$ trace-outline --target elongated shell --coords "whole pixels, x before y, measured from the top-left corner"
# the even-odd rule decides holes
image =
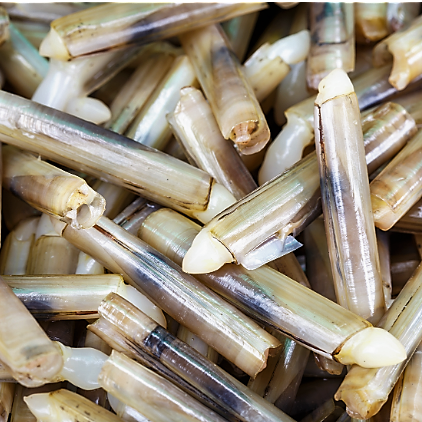
[[[393,57],[393,67],[388,81],[398,90],[403,90],[412,80],[420,75],[422,68],[422,62],[419,57],[422,46],[422,18],[418,16],[406,30],[393,34],[375,46],[373,53],[374,65],[378,67],[388,63]]]
[[[216,239],[230,251],[233,261],[245,265],[245,261],[268,240],[275,235],[282,244],[290,233],[294,234],[311,221],[319,214],[318,204],[319,194],[319,179],[317,173],[317,163],[314,155],[310,154],[296,165],[289,171],[265,184],[225,210],[209,222],[203,229],[212,237]],[[315,198],[317,202],[309,206],[309,198]],[[272,259],[267,255],[267,261],[263,260],[262,264]],[[281,190],[280,186],[285,186]]]
[[[55,375],[59,373],[62,367],[63,363],[62,355],[60,350],[47,336],[29,312],[13,292],[3,279],[0,279],[0,297],[2,302],[0,308],[0,359],[7,365],[14,377],[22,384],[29,387],[41,385],[47,381],[53,379]]]
[[[105,296],[112,291],[118,291],[119,285],[123,283],[123,278],[119,275],[104,274],[102,275],[77,275],[59,276],[55,275],[27,276],[4,276],[4,279],[34,317],[42,319],[79,319],[94,318],[98,316],[98,307]]]
[[[99,310],[103,322],[93,324],[89,329],[96,331],[97,325],[100,329],[104,324],[108,324],[125,337],[127,344],[127,349],[134,350],[141,348],[151,355],[158,359],[167,367],[224,409],[223,415],[229,419],[240,420],[247,422],[282,421],[291,422],[290,418],[249,390],[242,384],[188,345],[176,338],[145,315],[116,294],[110,294],[102,303]]]
[[[422,404],[420,399],[422,395],[422,347],[419,345],[403,373],[397,382],[395,387],[391,411],[391,422],[408,422],[418,420],[422,417]]]
[[[391,333],[403,344],[407,354],[407,359],[396,365],[375,369],[365,369],[355,365],[346,376],[335,396],[336,400],[343,400],[347,405],[349,414],[356,418],[367,419],[375,415],[387,400],[389,395],[422,339],[422,266],[420,265],[400,293],[378,325]]]
[[[393,159],[387,166],[371,183],[371,198],[375,225],[383,230],[387,230],[393,226],[422,196],[422,132],[419,132]]]
[[[174,372],[170,370],[159,361],[138,347],[134,350],[131,343],[124,334],[117,330],[107,321],[103,318],[99,318],[95,323],[90,325],[89,329],[97,334],[115,350],[123,353],[127,356],[142,364],[142,365],[165,378],[202,403],[216,410],[220,414],[227,415],[227,412],[190,384]],[[115,410],[117,409],[113,406]]]
[[[125,132],[125,136],[145,145],[161,150],[165,147],[171,136],[171,131],[167,122],[166,115],[173,112],[180,97],[180,91],[183,87],[195,84],[196,76],[189,59],[186,55],[181,55],[175,59],[170,68],[147,102]]]
[[[114,396],[156,422],[163,422],[183,420],[189,422],[221,422],[225,420],[168,381],[120,353],[113,351],[110,357],[105,363],[99,377],[99,382],[101,386]]]
[[[200,91],[192,87],[186,87],[181,90],[181,97],[173,114],[167,118],[177,138],[182,144],[188,158],[191,162],[212,176],[232,193],[236,199],[240,199],[255,189],[257,186],[233,145],[225,140],[222,136],[210,107]]]
[[[96,98],[88,97],[93,91],[101,87],[121,70],[138,55],[139,49],[135,47],[103,52],[95,55],[77,58],[69,61],[50,59],[48,73],[38,87],[32,98],[32,100],[44,105],[66,112],[97,124],[103,123],[110,119],[111,113],[109,109],[103,102]]]
[[[254,318],[276,328],[302,345],[332,359],[335,352],[353,334],[369,326],[369,323],[356,315],[332,302],[267,266],[263,266],[257,270],[249,271],[239,266],[229,264],[212,273],[197,275],[198,279]],[[200,229],[197,225],[186,218],[168,209],[162,209],[148,216],[139,232],[140,237],[161,252],[176,262],[180,262]]]
[[[335,70],[322,81],[319,88],[320,92],[315,102],[315,120],[318,125],[315,135],[321,185],[322,202],[332,271],[338,304],[371,321],[378,321],[385,311],[385,306],[375,232],[373,221],[362,131],[360,123],[360,114],[357,99],[350,81],[343,70]]]
[[[37,420],[44,422],[54,422],[68,420],[72,420],[80,422],[122,422],[122,420],[114,414],[100,406],[81,396],[75,393],[65,389],[61,389],[50,393],[44,393],[32,394],[24,398],[24,399],[31,411],[37,418]]]
[[[3,149],[4,160],[3,173],[3,186],[42,212],[49,214],[77,228],[88,228],[93,226],[105,211],[105,199],[89,187],[83,179],[71,174],[40,160],[34,155],[20,151],[16,147],[6,146]]]
[[[213,25],[183,34],[180,38],[182,45],[194,68],[197,77],[214,113],[216,120],[225,139],[231,139],[239,148],[243,154],[252,154],[261,150],[269,140],[270,132],[262,110],[237,58],[231,50],[222,30],[217,25]]]
[[[160,152],[142,145],[105,129],[64,113],[37,104],[2,91],[0,95],[0,137],[3,141],[34,152],[72,168],[77,169],[107,181],[125,187],[157,202],[172,205],[177,209],[186,211],[202,219],[200,213],[214,204],[214,214],[227,206],[226,200],[218,196],[227,193],[229,197],[229,203],[233,202],[232,196],[222,186],[215,184],[212,178],[202,171]],[[213,194],[217,187],[217,200],[213,200]],[[181,179],[184,183],[180,184]]]
[[[221,354],[252,376],[264,368],[267,357],[271,349],[279,347],[279,342],[262,329],[258,325],[192,277],[186,274],[175,264],[137,238],[104,217],[102,217],[97,225],[82,232],[73,229],[69,226],[62,228],[62,236],[92,256],[107,268],[114,272],[123,274],[125,280],[147,294],[152,301]]]
[[[339,68],[347,72],[354,70],[355,54],[354,27],[354,17],[353,4],[347,3],[335,3],[331,2],[319,3],[311,3],[310,10],[310,19],[312,43],[307,65],[307,76],[308,86],[317,90],[320,81],[334,69]]]
[[[364,113],[361,118],[362,129],[364,136],[364,143],[367,167],[369,176],[372,173],[384,163],[395,156],[403,147],[417,132],[416,124],[412,116],[400,105],[392,102],[388,102],[381,105],[370,112]]]
[[[366,43],[380,40],[387,36],[389,32],[387,25],[387,3],[355,3],[354,6],[355,21],[356,41],[359,43]]]
[[[125,4],[106,4],[95,7],[60,18],[52,22],[50,32],[40,47],[41,55],[66,60],[70,58],[117,47],[129,44],[146,44],[150,42],[177,35],[182,32],[263,9],[266,5],[262,3],[254,4],[207,3],[201,4],[150,4],[129,3]]]
[[[168,43],[163,42],[154,44],[149,48],[145,48],[143,52],[140,56],[142,60],[138,67],[125,84],[121,88],[111,104],[110,107],[112,114],[111,119],[106,123],[105,127],[119,134],[123,134],[129,125],[147,101],[169,69],[174,60],[177,50]]]

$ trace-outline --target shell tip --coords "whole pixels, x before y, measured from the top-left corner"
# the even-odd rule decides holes
[[[345,342],[340,352],[335,358],[343,364],[351,364],[355,363],[364,368],[377,368],[387,366],[395,365],[405,360],[407,356],[406,352],[402,344],[394,336],[384,329],[372,327],[368,327],[354,335]]]

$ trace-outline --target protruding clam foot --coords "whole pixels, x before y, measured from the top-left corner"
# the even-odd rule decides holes
[[[183,271],[193,274],[209,273],[218,269],[226,263],[234,262],[234,259],[232,255],[225,246],[211,235],[209,231],[203,229],[196,237],[193,242],[191,247],[186,254],[183,261]]]
[[[69,60],[70,58],[69,52],[64,44],[62,39],[54,29],[50,29],[49,33],[47,35],[42,42],[39,50],[41,55],[45,57],[53,57],[57,59],[64,60]]]
[[[340,69],[334,69],[323,79],[321,81],[318,87],[319,92],[314,103],[320,106],[327,101],[336,97],[343,95],[348,95],[354,92],[354,88],[347,74],[344,70]]]
[[[387,366],[395,365],[405,360],[407,356],[403,346],[394,336],[384,329],[372,327],[368,327],[358,333],[347,340],[341,348],[340,352],[335,355],[336,360],[346,365],[355,364],[365,368],[377,368]]]

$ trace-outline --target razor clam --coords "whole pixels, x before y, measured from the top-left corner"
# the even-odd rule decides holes
[[[222,23],[222,27],[224,30],[230,43],[231,48],[238,58],[240,62],[243,62],[257,20],[259,13],[257,12],[253,12],[248,14],[233,18]]]
[[[0,422],[7,422],[12,408],[13,401],[15,389],[15,384],[6,382],[0,382]]]
[[[363,319],[305,287],[267,266],[251,271],[230,264],[211,274],[198,275],[198,279],[257,320],[280,331],[304,346],[331,359],[344,363],[358,359],[361,365],[365,359],[372,364],[377,364],[376,360],[381,358],[379,354],[371,358],[370,353],[364,357],[365,351],[354,349],[352,355],[348,355],[348,342],[354,343],[353,337],[372,332],[371,325]],[[180,262],[199,230],[198,226],[184,217],[168,209],[161,209],[147,217],[139,232],[141,238],[176,262]],[[374,337],[374,348],[376,342]]]
[[[154,421],[159,422],[177,421],[182,420],[188,422],[225,422],[223,418],[160,376],[122,354],[113,350],[111,355],[104,365],[98,379],[101,386],[115,397]]]
[[[60,169],[46,162],[27,152],[23,152],[12,146],[7,145],[2,147],[3,161],[3,174],[2,178],[3,186],[41,212],[46,213],[77,228],[88,228],[93,226],[104,212],[106,204],[104,198],[88,186],[84,180]]]
[[[40,54],[11,22],[9,25],[10,38],[0,47],[0,67],[5,76],[7,81],[13,86],[15,92],[25,97],[30,98],[48,72],[48,61],[39,55]]]
[[[43,284],[48,287],[40,290],[45,302],[52,301],[59,312],[63,309],[68,311],[75,306],[77,311],[79,306],[84,307],[83,292],[87,293],[89,289],[81,289],[78,295],[78,305],[75,305],[67,295],[63,296],[66,292],[70,293],[63,280],[61,285],[57,287],[57,279],[49,283],[46,279],[48,274],[68,274],[72,275],[73,280],[73,286],[69,289],[74,290],[75,285],[81,284],[75,280],[79,277],[73,275],[77,267],[77,263],[80,253],[78,249],[65,239],[57,234],[52,225],[48,216],[43,214],[37,227],[37,231],[35,235],[35,242],[31,249],[26,270],[26,274],[32,275],[37,274],[41,274],[44,279]],[[123,283],[119,283],[116,287],[121,294],[133,303],[140,307],[150,316],[161,323],[165,326],[166,322],[161,310],[157,307],[144,295],[139,292],[131,286],[127,286]],[[42,298],[37,297],[33,289],[29,299],[35,300]],[[49,311],[50,315],[56,313],[52,305]],[[92,291],[89,299],[96,301]],[[34,281],[33,286],[40,285],[36,281]],[[56,290],[51,287],[55,282]],[[97,296],[97,301],[103,298]]]
[[[222,186],[218,184],[206,173],[167,155],[110,131],[67,114],[1,91],[0,96],[0,137],[2,141],[40,154],[44,157],[110,182],[127,188],[149,199],[188,213],[189,215],[202,221],[207,221],[220,211],[235,201],[232,195]],[[174,185],[168,182],[173,179]],[[180,184],[181,179],[184,183]]]
[[[315,131],[317,156],[319,164],[322,204],[332,271],[337,300],[339,304],[366,319],[377,322],[385,311],[385,304],[375,231],[370,204],[370,194],[363,136],[360,121],[360,114],[356,95],[352,84],[346,73],[340,69],[336,69],[321,81],[318,95],[315,101],[315,120],[319,128]]]
[[[420,343],[401,376],[395,385],[390,418],[391,422],[407,422],[420,420],[422,413],[422,404],[420,399],[422,395],[422,381],[421,377],[422,373],[422,346]]]
[[[0,251],[0,273],[2,274],[21,275],[26,274],[29,256],[33,245],[35,242],[35,236],[39,222],[40,217],[30,217],[19,222],[15,229],[9,233]]]
[[[422,43],[421,39],[422,35],[422,17],[418,17],[412,21],[411,25],[405,30],[393,34],[388,37],[375,46],[373,52],[373,64],[378,67],[386,64],[393,60],[393,67],[389,79],[390,84],[398,90],[402,90],[414,79],[420,76],[422,69],[422,61],[419,56]]]
[[[15,394],[13,400],[13,404],[11,413],[10,422],[37,422],[36,418],[30,410],[24,400],[24,397],[29,394],[51,392],[63,387],[66,385],[63,383],[53,383],[34,388],[28,388],[21,385],[17,384],[15,388]]]
[[[105,125],[105,127],[119,134],[123,134],[129,125],[147,101],[169,70],[173,62],[175,57],[179,54],[179,50],[175,48],[170,44],[166,42],[161,42],[152,44],[144,49],[140,56],[142,60],[138,67],[127,81],[121,88],[113,100],[110,107],[112,115],[110,120]]]
[[[396,103],[385,103],[370,111],[363,113],[361,117],[361,121],[363,133],[367,167],[369,175],[373,173],[384,164],[395,156],[417,132],[417,127],[412,115],[404,108]]]
[[[125,353],[129,357],[137,361],[147,368],[160,375],[177,386],[200,402],[213,409],[218,413],[227,417],[227,412],[190,384],[174,372],[170,370],[159,361],[152,356],[148,354],[138,347],[135,349],[131,348],[123,334],[119,331],[114,330],[113,326],[104,321],[104,319],[99,319],[93,324],[88,327],[97,334],[115,350]],[[127,405],[121,402],[116,403],[113,396],[109,395],[112,399],[111,406],[117,413],[124,412]]]
[[[173,112],[180,97],[180,91],[183,87],[195,84],[196,78],[194,70],[189,59],[186,55],[176,57],[171,67],[139,113],[134,119],[125,132],[125,136],[145,145],[161,150],[165,147],[171,136],[171,131],[166,118],[167,114]]]
[[[200,254],[204,250],[207,261],[200,262],[186,257],[184,261],[185,270],[199,272],[212,271],[218,268],[226,262],[238,262],[245,265],[244,254],[250,250],[259,252],[261,243],[276,233],[282,239],[290,234],[297,235],[321,213],[318,167],[315,153],[311,153],[288,171],[272,180],[221,213],[208,223],[203,230],[205,234],[198,240],[192,253]],[[362,122],[365,129],[364,140],[367,157],[368,172],[372,172],[379,166],[394,155],[416,132],[416,125],[411,116],[400,106],[391,103],[381,106],[365,116]],[[214,254],[212,263],[206,251],[206,245],[215,244],[223,253],[219,255]],[[266,263],[264,252],[260,265]],[[224,251],[220,246],[220,242],[224,242]],[[212,239],[219,239],[215,243]]]
[[[243,67],[245,75],[251,84],[257,99],[260,103],[266,98],[288,74],[290,70],[290,66],[305,60],[309,52],[310,44],[310,36],[308,30],[303,30],[297,33],[287,36],[270,45],[267,43],[263,45],[246,60]]]
[[[110,51],[66,61],[51,58],[47,75],[40,84],[32,97],[33,101],[68,113],[92,122],[98,124],[104,123],[110,119],[111,113],[108,107],[101,100],[87,96],[103,85],[122,69],[139,54],[139,48],[135,47]]]
[[[237,200],[254,190],[257,186],[251,175],[243,163],[232,143],[228,142],[223,138],[213,114],[201,91],[192,87],[184,87],[180,93],[180,99],[173,113],[167,117],[171,127],[176,137],[182,145],[190,163],[197,166],[212,176],[219,183],[227,188]]]
[[[264,115],[251,86],[237,58],[230,49],[228,42],[221,28],[217,24],[185,33],[180,36],[181,43],[193,66],[197,77],[214,113],[216,120],[225,139],[231,139],[243,154],[252,154],[262,150],[270,138],[270,132]]]
[[[381,320],[378,325],[388,331],[398,339],[404,347],[408,358],[398,364],[376,369],[365,369],[354,365],[346,376],[335,396],[335,400],[342,400],[346,403],[349,415],[353,417],[362,419],[369,418],[376,414],[387,400],[389,395],[422,339],[422,265],[419,266]]]
[[[387,3],[354,3],[355,27],[355,35],[357,43],[367,43],[381,40],[382,39],[389,35],[389,30],[387,26]]]
[[[80,422],[123,422],[120,418],[111,412],[85,398],[80,395],[65,389],[61,389],[50,393],[43,393],[31,394],[23,399],[39,422],[54,422],[68,420],[72,420]]]
[[[241,420],[246,422],[283,421],[291,421],[291,419],[257,395],[248,390],[245,386],[191,347],[173,336],[117,294],[110,294],[99,307],[100,319],[88,328],[101,336],[104,329],[108,338],[110,331],[119,333],[116,337],[123,336],[125,345],[121,344],[119,348],[136,355],[136,350],[141,349],[158,360],[163,364],[205,395],[212,401],[217,403],[224,411],[223,416],[230,420]]]
[[[314,121],[313,110],[315,98],[314,96],[304,100],[285,111],[287,122],[268,149],[262,166],[259,173],[259,181],[260,185],[280,174],[284,171],[289,168],[302,157],[303,149],[312,142],[314,130]],[[388,77],[390,70],[390,65],[376,69],[371,69],[357,76],[353,81],[358,99],[360,109],[364,110],[387,99],[398,92],[397,90],[389,84]]]
[[[308,86],[317,90],[320,81],[334,69],[338,68],[342,69],[346,72],[354,71],[355,59],[354,14],[353,4],[347,3],[334,3],[332,2],[320,3],[315,2],[310,5],[310,28],[312,40],[310,52],[307,63],[307,78]]]
[[[2,278],[0,278],[1,301],[0,312],[0,359],[5,364],[12,375],[17,380],[22,384],[29,387],[41,385],[47,380],[55,377],[61,370],[63,363],[62,355],[58,346],[49,340],[47,336],[19,299],[15,295],[12,290]]]
[[[60,18],[52,22],[50,31],[39,48],[42,55],[63,60],[127,45],[136,44],[145,44],[165,38],[168,38],[193,29],[264,9],[266,7],[265,3],[251,3],[247,4],[235,3],[216,3],[142,4],[138,3],[116,4],[111,3],[98,6]]]
[[[250,375],[254,376],[263,369],[270,350],[280,346],[279,342],[262,329],[258,325],[191,276],[184,274],[178,266],[142,241],[103,216],[93,228],[84,230],[74,230],[55,219],[56,228],[62,236],[101,263],[113,272],[122,274],[127,282],[140,290],[163,310],[198,336],[219,353]]]
[[[41,319],[89,319],[98,317],[98,307],[103,299],[111,292],[115,292],[133,303],[162,325],[166,326],[166,321],[162,311],[131,286],[126,285],[123,281],[122,276],[113,274],[105,274],[101,275],[46,275],[34,276],[30,275],[20,276],[2,276],[12,289],[15,294],[24,304],[34,317]]]
[[[261,282],[265,286],[269,274],[262,274],[261,278],[254,279],[252,275],[233,266],[225,266],[222,270],[210,276],[206,275],[197,277],[200,281],[224,297],[253,318],[267,325],[279,327],[283,318],[276,319],[276,309],[273,314],[274,318],[270,316],[270,303],[263,304],[269,296],[279,298],[269,286],[269,291],[257,289],[257,281]],[[138,235],[175,262],[180,265],[184,255],[192,242],[199,229],[197,225],[174,212],[164,209],[157,213],[151,214],[140,228]],[[266,398],[273,403],[291,383],[300,380],[306,360],[302,359],[308,352],[295,342],[278,334],[277,338],[283,337],[281,350],[273,357],[269,357],[268,366],[257,377],[256,382],[262,384],[261,377],[266,381],[271,376],[272,382]],[[308,286],[306,277],[299,265],[295,256],[291,253],[275,261],[274,265],[278,271],[288,275],[303,284]],[[260,305],[258,298],[264,299]],[[294,397],[293,391],[291,395],[292,401]],[[272,375],[276,368],[276,374]],[[273,299],[269,302],[274,304]]]
[[[279,236],[281,241],[291,234],[295,235],[301,232],[305,226],[320,214],[320,194],[317,164],[315,153],[311,153],[289,170],[253,192],[215,217],[204,229],[212,233],[211,242],[204,234],[198,242],[202,247],[193,250],[198,256],[203,250],[204,261],[188,258],[184,260],[185,270],[200,272],[212,271],[218,268],[225,262],[237,262],[251,269],[263,264],[272,259],[268,254],[272,250],[276,253],[276,245],[261,243]],[[412,137],[416,130],[415,123],[411,116],[401,107],[393,104],[389,104],[376,109],[363,120],[365,127],[364,141],[368,150],[367,161],[369,171],[373,170],[391,157]],[[207,245],[218,247],[219,253],[209,256],[206,250]],[[217,238],[219,242],[212,242],[212,238]],[[224,243],[225,248],[221,247],[220,242]]]
[[[370,187],[371,195],[372,207],[374,215],[374,222],[377,227],[385,231],[391,228],[422,196],[422,133],[420,130],[395,157],[391,161],[371,183]]]

